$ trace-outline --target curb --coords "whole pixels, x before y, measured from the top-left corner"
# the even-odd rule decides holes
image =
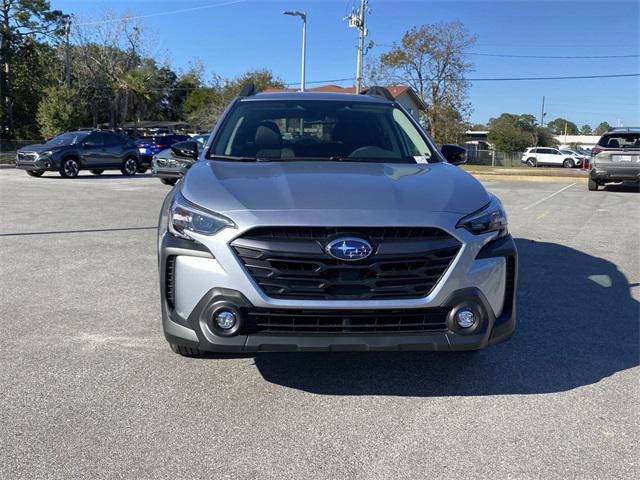
[[[555,176],[516,175],[512,174],[486,173],[467,172],[479,180],[511,181],[536,182],[572,183],[586,183],[588,177],[577,177],[569,176],[565,177]]]

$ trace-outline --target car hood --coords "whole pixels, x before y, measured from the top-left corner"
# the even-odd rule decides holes
[[[315,210],[324,212],[338,210],[360,211],[370,217],[377,211],[400,212],[420,215],[426,212],[447,212],[465,214],[478,210],[489,202],[489,195],[481,184],[473,177],[457,167],[446,163],[422,164],[398,164],[331,162],[250,162],[199,161],[195,163],[188,172],[181,188],[185,198],[195,204],[215,212]]]
[[[67,149],[75,146],[71,145],[55,146],[43,144],[35,144],[29,145],[18,149],[18,152],[34,152],[39,153],[45,151],[54,151],[54,152],[62,150]]]

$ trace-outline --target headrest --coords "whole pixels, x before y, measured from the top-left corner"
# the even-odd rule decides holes
[[[280,149],[282,146],[282,139],[280,131],[278,127],[274,122],[265,121],[260,123],[256,130],[255,137],[255,144],[258,149]]]

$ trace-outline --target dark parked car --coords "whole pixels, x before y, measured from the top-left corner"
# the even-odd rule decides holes
[[[174,156],[171,148],[164,150],[153,156],[152,165],[152,171],[153,175],[158,177],[163,184],[168,185],[174,185],[195,160]],[[196,142],[198,147],[198,151],[202,150],[206,144],[210,136],[208,133],[191,137],[190,140]],[[172,148],[179,147],[180,143],[175,143]]]
[[[162,135],[138,138],[135,142],[138,150],[140,161],[140,172],[142,173],[151,167],[152,156],[168,148],[175,143],[188,140],[191,138],[186,135],[170,134],[168,135]]]
[[[598,143],[592,152],[592,160],[589,166],[589,172],[588,189],[592,191],[598,190],[599,186],[614,182],[631,181],[640,182],[640,128],[613,128],[603,134]]]
[[[57,171],[62,176],[68,178],[76,177],[81,169],[86,169],[97,175],[108,169],[117,169],[127,176],[135,175],[139,167],[138,151],[133,141],[127,137],[110,131],[95,131],[78,131],[68,132],[55,137],[43,144],[29,145],[18,150],[16,158],[16,167],[25,170],[30,175],[36,177],[42,176],[45,171]]]

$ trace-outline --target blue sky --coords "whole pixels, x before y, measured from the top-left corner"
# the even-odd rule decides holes
[[[250,69],[267,67],[287,82],[299,82],[300,20],[282,15],[282,10],[304,10],[308,13],[307,82],[354,77],[356,53],[356,31],[341,20],[349,13],[355,0],[322,0],[288,1],[251,0],[51,0],[52,6],[77,15],[81,19],[96,19],[105,8],[118,13],[145,16],[140,21],[153,40],[154,49],[159,59],[169,58],[174,68],[185,69],[194,58],[202,59],[209,75],[234,76]],[[635,55],[640,54],[640,1],[495,1],[369,0],[371,11],[368,17],[369,39],[380,44],[389,44],[400,39],[407,29],[427,23],[460,20],[478,40],[470,51],[478,53],[561,56]],[[503,82],[474,82],[471,87],[472,121],[483,122],[503,112],[540,114],[541,96],[546,96],[547,120],[562,116],[580,125],[587,123],[593,126],[604,120],[613,125],[640,125],[640,77],[629,78]],[[640,58],[594,59],[526,59],[471,56],[475,69],[470,78],[622,74],[640,72]],[[388,47],[377,47],[370,51],[368,58],[385,51]],[[181,13],[167,13],[190,8],[195,10]]]

